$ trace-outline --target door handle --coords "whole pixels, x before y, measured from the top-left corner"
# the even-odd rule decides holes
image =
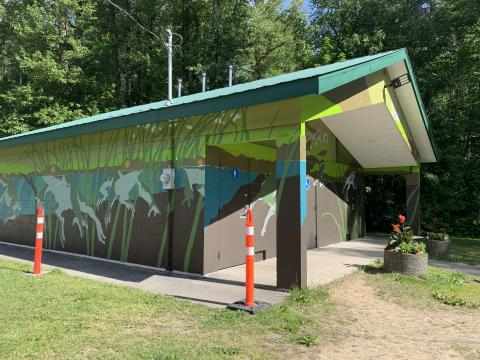
[[[247,210],[251,207],[247,204],[246,203],[243,209],[243,211],[240,216],[241,219],[245,219],[246,218],[246,214]]]

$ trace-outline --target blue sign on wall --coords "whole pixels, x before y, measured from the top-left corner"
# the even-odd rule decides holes
[[[238,173],[238,169],[232,169],[232,178],[234,179],[238,179],[239,174]]]
[[[306,180],[306,190],[310,190],[311,188],[311,179],[307,177]]]

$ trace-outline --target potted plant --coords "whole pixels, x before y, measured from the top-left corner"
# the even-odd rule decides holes
[[[446,257],[449,252],[451,244],[448,234],[441,232],[427,232],[425,237],[421,241],[425,243],[428,254],[433,256]]]
[[[384,252],[384,268],[388,271],[404,273],[408,275],[419,276],[424,274],[427,269],[428,259],[428,255],[426,251],[426,245],[421,242],[413,242],[413,230],[409,227],[405,226],[406,217],[402,215],[398,215],[399,223],[393,225],[393,231],[390,236],[389,240]]]

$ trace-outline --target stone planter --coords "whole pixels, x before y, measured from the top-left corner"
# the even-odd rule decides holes
[[[384,250],[384,268],[388,271],[401,273],[414,276],[418,276],[422,275],[426,272],[427,268],[428,260],[428,254],[421,255],[402,253],[396,252],[392,250]]]
[[[432,256],[445,257],[448,255],[450,248],[451,244],[451,240],[435,240],[424,238],[420,240],[421,242],[425,243],[426,247],[427,253]]]

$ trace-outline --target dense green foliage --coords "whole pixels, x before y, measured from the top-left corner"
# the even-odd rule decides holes
[[[425,228],[434,231],[444,230],[453,234],[480,235],[480,120],[480,2],[465,0],[311,0],[311,12],[306,13],[301,0],[291,1],[287,7],[283,0],[114,0],[146,28],[159,35],[153,36],[107,0],[0,0],[0,136],[54,124],[105,111],[160,100],[166,98],[166,51],[164,46],[165,28],[170,27],[184,38],[175,36],[174,78],[183,78],[185,94],[200,91],[199,73],[207,72],[209,89],[225,86],[227,79],[227,64],[234,64],[236,83],[387,50],[406,47],[411,57],[440,155],[440,162],[422,168],[423,218]],[[373,190],[368,196],[370,229],[383,231],[404,205],[404,186],[400,177],[371,177],[366,182]]]
[[[408,49],[429,117],[440,160],[438,164],[427,165],[422,168],[422,200],[423,226],[429,230],[472,235],[480,234],[480,16],[480,5],[479,1],[454,0],[312,0],[314,11],[312,21],[314,36],[315,59],[318,64],[404,47]],[[399,176],[369,177],[366,183],[373,189],[367,198],[370,213],[368,226],[373,230],[390,230],[389,225],[399,211],[405,211],[404,181]]]

